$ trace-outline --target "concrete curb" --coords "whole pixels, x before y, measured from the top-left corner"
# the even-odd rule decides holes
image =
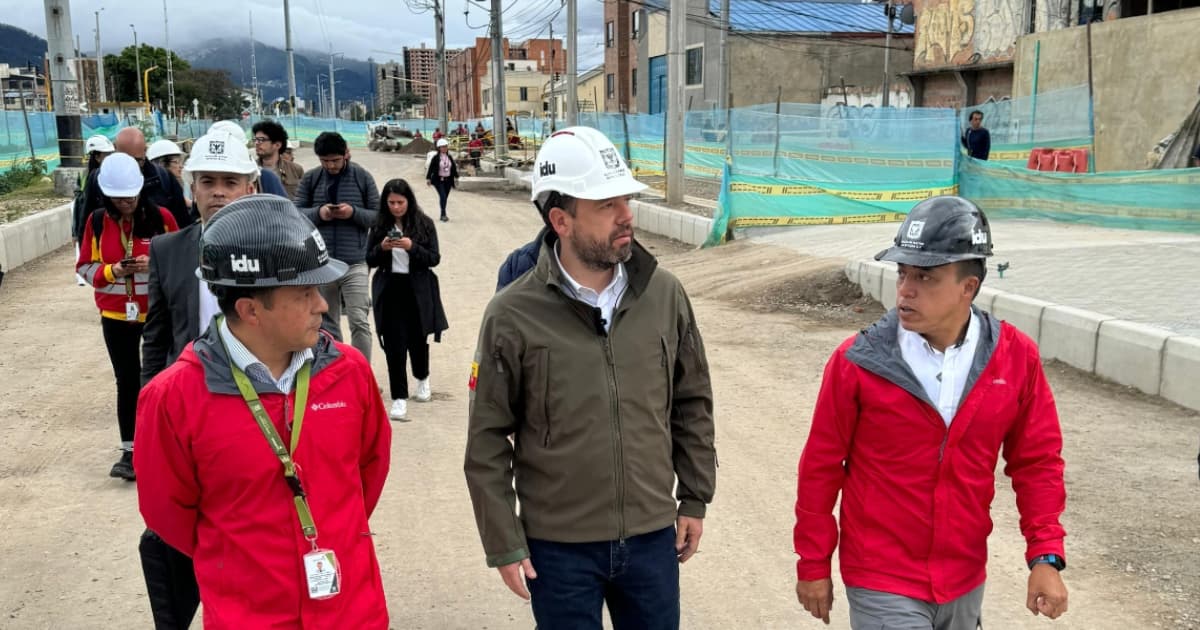
[[[687,212],[664,207],[636,199],[630,205],[634,215],[634,224],[636,228],[696,246],[703,244],[712,228],[712,219]],[[512,168],[505,168],[504,173],[505,179],[527,190],[531,190],[532,186],[528,172]]]
[[[976,306],[1015,326],[1039,344],[1041,356],[1045,359],[1056,359],[1082,370],[1152,395],[1157,395],[1190,409],[1200,410],[1200,389],[1194,386],[1200,379],[1200,339],[1143,324],[1120,320],[1103,314],[1048,302],[992,288],[986,286],[975,299]],[[845,269],[846,278],[860,286],[863,292],[892,309],[895,303],[894,264],[862,260],[848,263]]]
[[[71,242],[72,214],[72,204],[68,203],[57,207],[30,215],[11,223],[0,225],[0,268],[7,272],[18,268]]]

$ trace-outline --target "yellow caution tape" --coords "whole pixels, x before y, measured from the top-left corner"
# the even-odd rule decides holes
[[[729,228],[770,227],[829,225],[841,225],[898,222],[903,222],[907,214],[890,212],[875,214],[821,217],[817,216],[766,217],[741,217],[730,220]]]
[[[957,194],[958,186],[903,190],[881,191],[857,191],[837,190],[805,185],[790,185],[734,183],[730,185],[730,194],[745,193],[773,196],[801,196],[832,195],[858,201],[919,201],[935,196]]]

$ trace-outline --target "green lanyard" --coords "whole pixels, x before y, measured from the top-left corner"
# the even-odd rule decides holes
[[[130,234],[126,237],[123,224],[123,220],[118,220],[117,225],[126,258],[131,258],[132,254],[134,237],[133,236],[134,222],[133,218],[129,218],[130,230]],[[135,279],[132,273],[125,280],[128,301],[133,301],[135,290]]]
[[[317,530],[307,503],[306,496],[299,479],[295,473],[295,465],[291,455],[297,448],[303,420],[311,375],[311,362],[306,362],[297,375],[290,452],[280,437],[249,379],[243,371],[231,362],[231,367],[234,379],[240,392],[268,443],[282,464],[285,479],[292,491],[295,507],[300,525],[305,538],[315,545]]]

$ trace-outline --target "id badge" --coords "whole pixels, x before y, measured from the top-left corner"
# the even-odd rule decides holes
[[[125,317],[126,321],[135,322],[139,320],[140,310],[137,302],[130,301],[126,303],[125,310]]]
[[[308,594],[311,599],[326,599],[336,596],[340,591],[341,571],[333,550],[315,549],[303,556]]]

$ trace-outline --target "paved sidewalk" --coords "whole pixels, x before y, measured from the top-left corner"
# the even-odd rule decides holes
[[[985,286],[1072,307],[1085,309],[1113,317],[1160,327],[1176,333],[1200,337],[1200,235],[1116,229],[1038,221],[995,220],[992,225],[996,245]],[[868,260],[891,243],[900,224],[878,224],[759,229],[745,233],[754,240],[787,247],[811,255]],[[1002,280],[996,272],[996,263],[1010,263]]]

